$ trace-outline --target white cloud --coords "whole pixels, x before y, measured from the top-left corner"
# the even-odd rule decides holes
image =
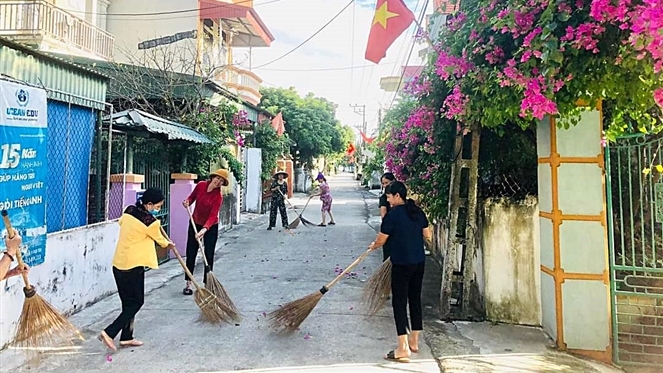
[[[414,26],[395,41],[380,64],[376,65],[363,58],[376,0],[358,0],[326,28],[303,46],[283,59],[262,68],[253,69],[264,81],[263,85],[284,87],[295,86],[301,95],[311,92],[338,104],[337,116],[343,124],[357,126],[361,124],[361,116],[354,113],[349,104],[366,104],[366,115],[369,131],[377,127],[377,114],[380,104],[388,108],[394,93],[386,93],[379,88],[380,77],[400,74],[400,66],[404,64],[410,49]],[[253,6],[276,39],[269,48],[253,48],[251,63],[255,68],[282,56],[314,33],[327,22],[347,4],[349,0],[284,0],[277,2],[261,5],[259,0]],[[409,65],[419,64],[418,52],[424,46],[415,46]],[[418,17],[420,10],[415,8],[417,0],[407,0],[409,7]],[[237,59],[247,60],[241,56],[249,50],[235,50]],[[419,8],[426,2],[419,0]],[[354,21],[354,38],[353,33],[353,17]],[[346,69],[353,66],[359,68]]]

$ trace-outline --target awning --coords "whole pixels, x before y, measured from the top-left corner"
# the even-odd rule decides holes
[[[213,143],[209,138],[185,125],[161,118],[136,109],[131,109],[113,114],[112,118],[113,122],[113,128],[124,131],[137,133],[146,132],[156,135],[155,137],[160,137],[167,141],[178,142],[185,142],[199,144]]]
[[[200,19],[218,19],[226,23],[239,33],[233,37],[233,47],[269,47],[274,39],[274,37],[260,18],[255,10],[251,7],[223,2],[218,0],[199,0],[199,11]]]

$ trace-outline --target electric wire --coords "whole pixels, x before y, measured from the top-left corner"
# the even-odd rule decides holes
[[[294,52],[304,45],[320,33],[342,14],[349,6],[353,4],[355,0],[350,0],[350,2],[343,8],[331,19],[313,34],[298,45],[289,51],[277,58],[268,62],[252,68],[254,69],[258,69],[272,64],[286,57]]]

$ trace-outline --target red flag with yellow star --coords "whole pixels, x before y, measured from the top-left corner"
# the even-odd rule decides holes
[[[402,0],[377,0],[376,9],[369,35],[365,56],[366,59],[377,64],[380,60],[386,56],[386,51],[393,43],[411,24],[415,20],[415,16],[408,8]]]

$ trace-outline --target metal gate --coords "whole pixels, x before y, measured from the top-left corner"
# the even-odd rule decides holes
[[[621,139],[606,149],[607,191],[610,255],[614,361],[626,365],[662,366],[663,362],[663,171],[663,154],[663,136],[632,135]]]
[[[165,201],[157,217],[161,222],[163,229],[170,235],[169,223],[170,187],[171,178],[170,167],[170,161],[165,146],[161,141],[154,139],[135,138],[133,141],[133,173],[145,175],[144,187],[156,187],[162,190],[165,197]],[[159,264],[166,262],[170,259],[168,250],[156,245],[157,255]]]

